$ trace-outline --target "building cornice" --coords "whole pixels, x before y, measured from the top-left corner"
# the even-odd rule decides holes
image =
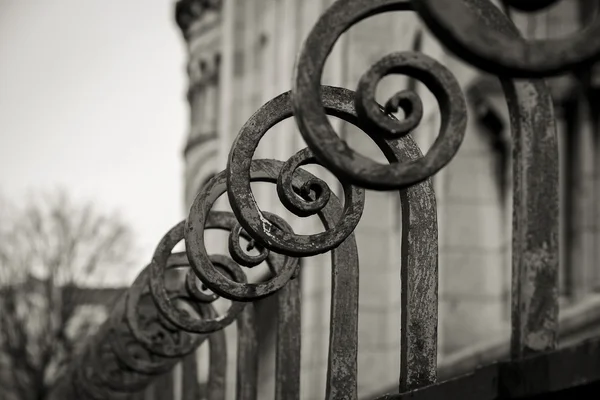
[[[176,3],[175,10],[175,18],[178,25],[186,38],[188,30],[192,23],[200,18],[205,11],[212,10],[220,10],[222,5],[222,0],[180,0]]]

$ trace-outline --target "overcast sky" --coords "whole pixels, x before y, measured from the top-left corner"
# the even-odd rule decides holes
[[[17,202],[29,191],[45,190],[60,186],[66,189],[78,199],[93,200],[101,210],[117,211],[131,223],[137,235],[141,265],[149,260],[156,244],[163,234],[184,216],[182,202],[183,168],[181,155],[188,123],[188,112],[185,96],[186,83],[184,42],[174,21],[173,0],[0,0],[0,192]],[[130,282],[136,270],[119,278]]]

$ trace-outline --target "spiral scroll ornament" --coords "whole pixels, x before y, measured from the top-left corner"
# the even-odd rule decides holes
[[[563,38],[527,41],[521,37],[511,20],[488,0],[413,0],[414,8],[440,41],[452,51],[467,62],[492,74],[517,78],[543,78],[569,71],[589,64],[600,59],[600,22],[598,18],[583,30]],[[539,11],[561,0],[509,0],[506,4],[523,11]]]
[[[203,338],[197,335],[193,336],[176,328],[166,320],[161,313],[156,310],[148,290],[148,270],[139,275],[127,296],[125,318],[131,332],[140,344],[153,353],[162,357],[181,357],[187,355],[197,347]],[[144,299],[153,303],[146,305],[146,309],[139,309]],[[201,304],[194,303],[194,308],[202,315]],[[183,297],[182,293],[170,296],[170,298]]]
[[[298,176],[294,173],[299,167],[316,161],[309,150],[300,151],[284,164],[263,160],[259,162],[252,161],[253,154],[264,134],[277,123],[292,116],[292,110],[289,91],[269,101],[255,113],[241,129],[232,147],[229,157],[228,167],[223,176],[227,179],[219,182],[224,191],[226,186],[232,208],[241,225],[250,235],[267,248],[279,253],[294,256],[310,256],[326,252],[336,247],[350,235],[360,220],[364,207],[364,191],[342,182],[345,198],[343,214],[338,221],[324,232],[311,235],[297,235],[283,229],[272,222],[260,211],[250,188],[251,180],[277,183],[277,190],[281,201],[291,212],[299,216],[308,216],[319,212],[328,207],[328,200],[331,195],[330,190],[325,183],[316,177],[307,175],[305,180],[298,181]],[[326,88],[324,98],[325,106],[330,114],[351,121],[357,120],[347,96],[341,98],[336,95],[343,93],[342,89]],[[196,204],[209,204],[199,198],[194,204],[190,218],[192,222],[198,219],[192,214],[199,214]],[[306,198],[311,191],[315,195],[314,199]],[[197,234],[192,230],[188,230],[188,236]],[[191,245],[198,240],[191,240]]]
[[[118,300],[110,316],[90,342],[77,360],[71,376],[71,386],[78,398],[99,400],[125,398],[130,394],[144,389],[159,375],[169,372],[181,358],[193,352],[208,339],[212,365],[210,375],[218,380],[210,384],[209,390],[214,393],[223,392],[224,378],[223,358],[226,350],[222,331],[208,337],[205,333],[200,335],[182,329],[171,323],[157,306],[149,285],[151,272],[151,264],[139,274],[131,288]],[[219,297],[196,288],[190,291],[189,279],[176,285],[174,289],[164,290],[169,302],[181,301],[195,311],[196,318],[212,321],[218,319],[218,315],[211,303]],[[166,257],[165,270],[189,267],[185,253],[168,253]],[[253,314],[247,314],[244,330],[253,329]],[[222,261],[218,256],[214,256],[216,264]]]
[[[423,181],[433,175],[449,162],[456,153],[464,137],[466,126],[466,102],[456,79],[445,67],[421,53],[405,52],[390,55],[377,62],[361,79],[355,96],[356,110],[358,114],[357,125],[372,137],[381,136],[390,140],[407,135],[419,124],[423,109],[416,93],[409,91],[400,92],[388,102],[388,109],[397,106],[402,107],[408,117],[403,121],[394,121],[388,112],[377,105],[374,99],[376,86],[382,78],[389,74],[404,74],[423,82],[437,99],[441,110],[442,121],[439,136],[427,154],[422,158],[405,163],[396,163],[385,165],[375,162],[357,153],[336,135],[324,112],[320,82],[326,60],[338,38],[353,25],[370,16],[384,12],[410,10],[412,3],[405,1],[376,0],[369,1],[338,0],[319,19],[303,45],[296,66],[292,94],[293,112],[301,134],[320,163],[326,167],[342,180],[364,188],[376,190],[389,190],[405,188]]]
[[[225,317],[210,319],[199,319],[192,316],[186,310],[176,307],[171,298],[169,297],[165,287],[164,274],[166,270],[166,263],[173,247],[183,239],[184,226],[184,222],[182,221],[169,231],[161,241],[157,247],[153,260],[150,266],[150,289],[158,309],[167,320],[186,332],[207,333],[222,329],[231,323],[243,309],[245,305],[243,303],[233,302]],[[215,261],[230,274],[237,281],[245,281],[246,277],[241,268],[230,259],[223,256],[214,257],[210,262]]]
[[[544,318],[513,323],[512,348],[516,359],[532,349],[552,350],[556,344],[557,303],[528,295],[536,291],[529,284],[542,276],[551,288],[557,278],[558,177],[556,135],[550,94],[542,78],[588,64],[600,58],[600,21],[569,38],[527,42],[505,15],[488,0],[337,0],[322,14],[301,48],[294,72],[293,89],[268,101],[245,122],[230,150],[227,168],[210,179],[199,191],[185,220],[175,225],[160,241],[151,261],[115,305],[110,316],[71,367],[64,387],[76,394],[75,398],[100,400],[118,398],[147,387],[156,376],[169,372],[178,362],[206,342],[210,347],[210,368],[207,398],[225,398],[227,346],[223,329],[235,323],[238,333],[236,395],[240,400],[257,398],[258,334],[254,302],[277,293],[276,399],[297,399],[300,391],[300,335],[301,329],[300,258],[330,252],[332,285],[326,398],[357,399],[358,309],[358,254],[354,233],[365,208],[365,190],[398,191],[402,214],[402,254],[398,289],[402,294],[400,391],[409,391],[437,382],[438,237],[435,198],[430,178],[452,161],[463,141],[467,123],[467,104],[456,79],[448,69],[424,54],[406,51],[389,54],[372,65],[360,78],[356,91],[320,85],[325,62],[341,35],[364,18],[390,11],[416,11],[442,43],[464,60],[499,77],[506,96],[513,135],[514,217],[513,270],[521,287],[513,293],[513,307],[542,309]],[[437,99],[442,120],[437,138],[424,156],[411,136],[423,119],[423,104],[415,90],[400,90],[382,106],[375,101],[376,88],[384,77],[400,73],[423,83]],[[263,137],[274,125],[293,116],[308,146],[284,161],[252,158]],[[260,209],[251,189],[251,182],[274,183],[281,204],[297,217],[318,216],[325,230],[309,235],[295,233],[290,222]],[[327,116],[338,117],[365,132],[386,156],[388,164],[378,163],[355,152],[335,132]],[[325,182],[302,168],[310,163],[324,166],[338,178],[344,191],[342,202]],[[228,255],[210,253],[204,235],[210,229],[229,232]],[[505,4],[524,12],[541,11],[558,0],[505,0]],[[249,282],[244,269],[266,263],[270,273],[262,282]],[[233,212],[213,211],[214,203],[226,193]],[[528,254],[545,254],[544,264],[531,269]],[[220,298],[231,301],[229,308],[221,315],[213,303]],[[241,247],[241,238],[257,251],[252,255]],[[185,272],[172,281],[166,276],[175,269]],[[175,246],[183,240],[186,251],[173,253]],[[405,114],[401,120],[391,115],[400,108]]]

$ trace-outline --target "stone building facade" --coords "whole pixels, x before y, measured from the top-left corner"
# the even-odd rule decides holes
[[[465,65],[446,52],[424,28],[415,14],[407,12],[378,15],[353,26],[337,43],[326,64],[322,84],[355,89],[361,75],[377,60],[393,51],[420,50],[441,62],[455,74],[467,98],[469,109],[468,129],[463,145],[451,163],[433,178],[438,210],[439,240],[439,357],[441,366],[502,357],[510,323],[511,241],[511,215],[510,124],[501,89],[497,80]],[[242,124],[265,102],[291,88],[295,57],[313,25],[333,0],[180,0],[176,7],[176,16],[188,48],[190,128],[185,147],[185,206],[187,211],[201,185],[225,167],[229,149]],[[600,199],[600,157],[594,156],[599,148],[596,92],[593,71],[549,80],[556,102],[561,151],[562,238],[561,287],[565,328],[579,339],[597,328],[598,315],[593,312],[600,283],[600,269],[595,263],[600,246],[600,213],[596,205]],[[361,266],[359,308],[359,396],[364,397],[397,387],[400,349],[400,242],[402,225],[398,193],[367,192],[365,212],[356,232]],[[304,259],[302,273],[302,399],[320,399],[325,394],[331,280],[328,255]],[[563,2],[545,14],[533,16],[511,15],[526,37],[532,38],[566,34],[581,27],[591,2]],[[285,160],[305,146],[291,119],[278,124],[263,139],[254,157]],[[272,304],[266,299],[260,305],[262,355],[259,398],[269,398],[273,392]],[[423,86],[416,85],[426,110],[421,125],[412,135],[424,153],[433,142],[439,128],[439,113],[435,99]],[[365,133],[334,118],[333,123],[339,135],[362,154],[385,163],[383,156]],[[254,192],[262,209],[293,219],[276,198],[274,187],[257,187]],[[381,104],[398,91],[415,83],[401,77],[388,77],[380,84],[377,99]],[[292,223],[297,232],[310,233],[322,229],[310,218]],[[315,171],[339,192],[339,183],[320,168],[308,168]],[[235,352],[231,346],[230,361],[235,365]],[[228,332],[229,339],[234,340],[234,333]],[[215,240],[214,246],[226,245]]]

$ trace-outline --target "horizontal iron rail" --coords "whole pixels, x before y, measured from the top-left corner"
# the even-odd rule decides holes
[[[583,343],[567,348],[528,357],[518,360],[500,362],[478,368],[467,374],[423,388],[402,394],[393,394],[380,396],[376,400],[427,400],[431,399],[464,400],[526,399],[535,397],[546,398],[554,393],[564,395],[570,390],[579,390],[586,386],[591,387],[600,384],[600,338],[589,340]],[[590,392],[591,396],[597,396],[597,392]]]
[[[444,357],[438,365],[438,380],[446,381],[461,377],[484,366],[510,360],[510,343],[509,332],[506,333],[493,340],[459,350]],[[567,307],[561,311],[559,322],[559,341],[561,348],[569,347],[582,341],[594,338],[600,335],[600,295],[591,295],[573,306]],[[397,391],[396,387],[391,387],[366,397],[364,399],[378,398]]]

